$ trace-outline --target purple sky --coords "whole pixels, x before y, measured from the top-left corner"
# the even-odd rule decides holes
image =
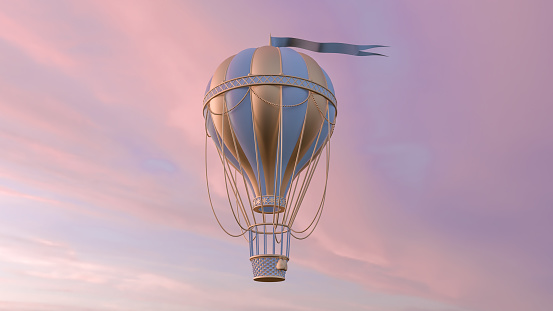
[[[482,311],[547,311],[553,309],[553,122],[552,2],[546,1],[270,1],[0,1],[0,311],[247,310]],[[338,100],[337,126],[333,136],[330,178],[325,210],[319,227],[307,241],[293,241],[286,283],[272,284],[253,283],[246,242],[226,236],[218,227],[209,208],[204,177],[202,97],[209,79],[222,60],[242,50],[268,44],[269,34],[314,40],[387,45],[387,58],[308,53],[330,74]],[[214,186],[215,200],[221,210],[225,208],[224,188]],[[315,200],[304,203],[307,215],[313,210]]]

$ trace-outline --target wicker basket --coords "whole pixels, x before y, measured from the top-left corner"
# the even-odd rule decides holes
[[[289,261],[287,257],[279,255],[259,255],[250,257],[250,260],[252,264],[253,276],[254,281],[267,282],[275,282],[284,281],[285,279],[286,268],[282,269],[277,269],[277,264],[280,259],[284,260],[285,262]]]

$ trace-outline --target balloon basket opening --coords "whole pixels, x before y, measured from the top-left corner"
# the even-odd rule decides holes
[[[279,260],[283,260],[287,262],[288,258],[278,255],[260,255],[249,258],[252,264],[253,278],[254,281],[263,282],[279,282],[285,280],[285,276],[286,270],[281,267],[277,267]]]
[[[286,205],[286,199],[283,197],[271,195],[265,195],[254,198],[253,203],[253,207],[255,212],[260,213],[267,213],[272,214],[284,212]]]

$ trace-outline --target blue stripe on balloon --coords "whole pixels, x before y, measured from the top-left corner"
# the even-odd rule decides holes
[[[255,48],[251,48],[240,52],[233,58],[229,65],[227,69],[225,80],[227,81],[236,78],[246,76],[250,73],[250,66]],[[232,90],[226,93],[227,105],[228,109],[232,109],[236,105],[237,105],[247,92],[249,88],[245,87]]]
[[[244,50],[235,55],[228,67],[226,75],[226,80],[228,80],[240,77],[247,76],[250,72],[250,66],[253,55],[256,49],[254,48],[251,48]]]
[[[232,90],[226,93],[225,97],[228,109],[233,109],[229,114],[230,121],[233,126],[234,131],[239,144],[246,155],[246,159],[241,159],[243,164],[245,160],[250,164],[254,172],[256,180],[259,181],[259,176],[264,176],[263,168],[259,151],[257,157],[259,160],[259,168],[260,172],[258,172],[257,167],[255,145],[254,137],[250,94],[244,98],[249,88],[245,87]],[[250,72],[251,63],[253,55],[256,49],[252,48],[239,52],[233,59],[229,65],[226,76],[226,80],[244,76],[247,76]],[[259,182],[261,189],[261,193],[265,193],[265,180]],[[246,175],[250,187],[252,187],[252,183]],[[238,107],[235,106],[243,99]]]

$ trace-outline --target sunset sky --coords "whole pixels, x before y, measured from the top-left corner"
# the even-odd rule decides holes
[[[219,310],[490,311],[553,311],[553,108],[553,2],[512,0],[296,1],[70,1],[0,1],[0,311],[204,311]],[[325,210],[319,227],[307,241],[293,241],[285,283],[254,283],[245,240],[230,238],[221,231],[211,213],[205,185],[202,101],[206,85],[221,61],[245,49],[268,45],[269,34],[326,42],[388,45],[379,51],[390,57],[361,57],[300,51],[313,57],[332,79],[338,102],[337,124],[332,140],[330,175]],[[213,187],[218,209],[226,209],[222,188]],[[311,212],[316,201],[306,201],[305,208]],[[223,215],[225,225],[238,231]]]

